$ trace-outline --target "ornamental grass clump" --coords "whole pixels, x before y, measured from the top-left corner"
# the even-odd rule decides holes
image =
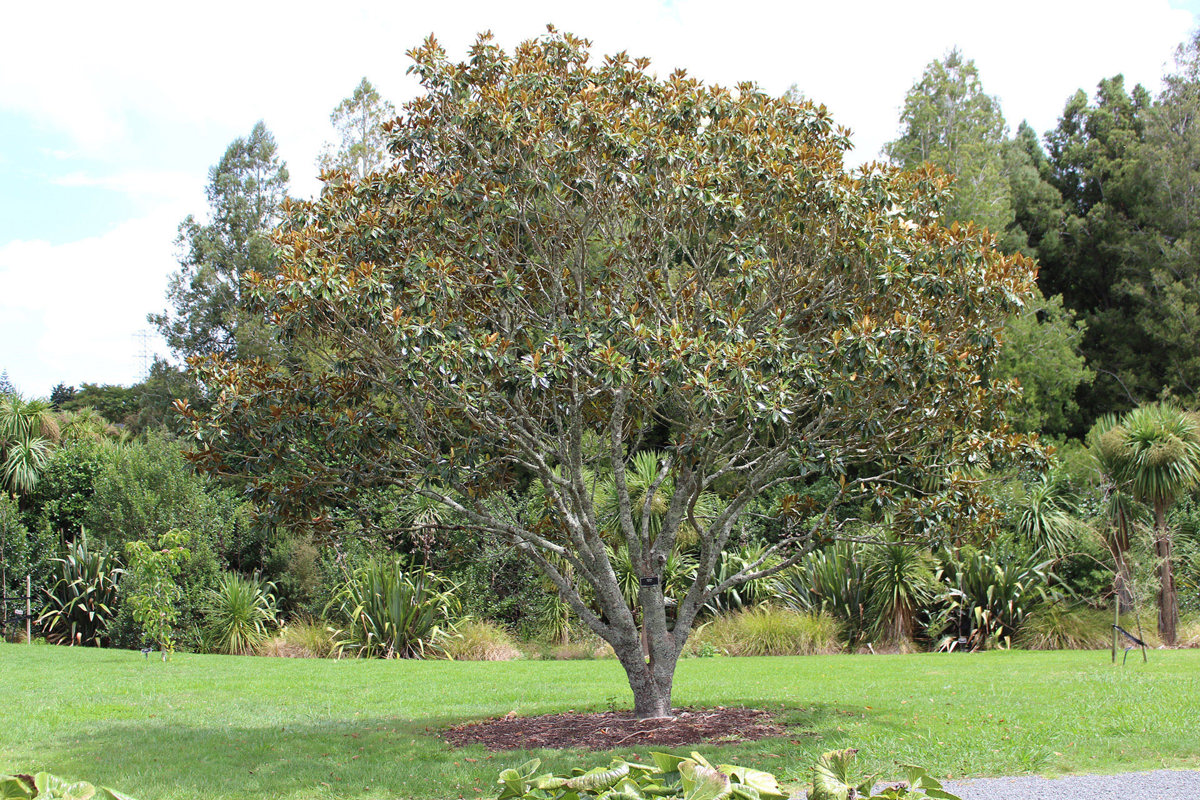
[[[1052,603],[1037,608],[1028,615],[1018,631],[1015,642],[1021,648],[1033,650],[1051,650],[1072,649],[1095,650],[1111,647],[1113,617],[1112,612],[1080,607],[1073,608],[1061,603]]]
[[[522,654],[510,634],[501,626],[485,620],[464,620],[456,624],[448,635],[440,641],[440,648],[447,657],[453,660],[474,661],[505,661],[521,658]]]
[[[278,630],[275,636],[262,644],[258,651],[258,655],[291,658],[329,658],[338,655],[338,648],[335,636],[336,631],[322,620],[302,618],[292,620]]]
[[[801,612],[770,606],[760,606],[713,618],[698,635],[697,646],[710,645],[729,656],[807,655],[835,653],[843,650],[839,623],[828,613]]]

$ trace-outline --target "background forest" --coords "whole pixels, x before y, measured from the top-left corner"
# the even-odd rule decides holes
[[[821,547],[787,570],[717,594],[689,646],[691,656],[1006,647],[1107,647],[1113,611],[1151,643],[1200,645],[1200,398],[1200,37],[1182,45],[1158,95],[1113,76],[1066,99],[1058,125],[1043,134],[1005,119],[971,59],[956,50],[930,63],[904,99],[896,137],[882,155],[904,169],[932,165],[954,176],[952,196],[938,211],[946,224],[975,222],[996,233],[1004,250],[1031,256],[1039,265],[1037,293],[1008,322],[994,383],[1014,379],[1022,391],[1009,407],[1011,428],[1053,444],[1049,468],[994,467],[985,482],[996,513],[991,525],[946,525],[919,547],[895,539],[888,519],[859,504],[840,507],[854,534]],[[192,448],[173,401],[202,410],[213,400],[183,362],[197,355],[303,363],[312,353],[290,351],[243,290],[246,275],[276,273],[278,256],[269,236],[286,214],[289,175],[262,123],[230,145],[209,173],[207,209],[178,226],[179,269],[171,279],[165,311],[148,316],[174,351],[135,386],[59,385],[47,399],[28,399],[0,375],[0,554],[6,633],[20,637],[27,575],[31,581],[36,634],[54,643],[304,656],[592,657],[605,652],[526,557],[444,506],[398,489],[370,488],[328,513],[325,526],[280,525],[249,500],[238,477],[199,474],[187,460]],[[390,163],[384,126],[397,112],[365,78],[331,114],[335,137],[318,159],[327,185],[365,179]],[[721,558],[714,584],[749,563],[782,536],[781,509],[823,505],[838,492],[833,481],[820,480],[766,492]],[[636,505],[657,525],[672,492],[649,448],[629,464]],[[524,481],[491,498],[515,519],[536,520],[545,506],[538,481]],[[663,575],[666,596],[685,590],[696,563],[695,543],[682,538]],[[616,500],[610,477],[598,474],[593,502],[615,529]],[[620,579],[632,607],[637,573],[627,559]],[[714,510],[729,499],[718,489],[703,499]],[[614,561],[623,564],[619,539],[613,535]]]

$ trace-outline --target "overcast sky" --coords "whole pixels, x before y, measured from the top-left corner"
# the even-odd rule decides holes
[[[1077,88],[1092,92],[1100,79],[1118,73],[1155,91],[1176,47],[1195,26],[1200,0],[1010,0],[1006,2],[859,0],[596,2],[391,2],[155,3],[3,3],[4,44],[0,48],[0,366],[25,395],[46,396],[55,383],[133,383],[139,378],[146,313],[163,310],[167,276],[177,267],[174,240],[179,221],[189,213],[204,214],[206,173],[232,139],[246,135],[260,118],[274,134],[291,173],[293,195],[315,193],[315,156],[332,134],[328,112],[366,75],[397,107],[416,91],[404,52],[432,32],[457,57],[479,32],[490,28],[506,47],[542,32],[547,22],[594,40],[594,54],[620,51],[649,56],[660,75],[681,67],[709,82],[753,81],[775,94],[794,84],[854,131],[854,161],[870,161],[895,134],[903,96],[927,63],[957,46],[978,64],[985,90],[999,97],[1011,128],[1026,118],[1040,133],[1052,128],[1066,100]],[[167,352],[156,336],[149,351]]]

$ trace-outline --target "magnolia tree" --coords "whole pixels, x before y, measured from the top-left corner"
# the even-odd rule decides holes
[[[664,80],[622,53],[594,64],[586,41],[551,31],[508,54],[483,35],[463,63],[452,63],[432,38],[411,53],[424,90],[387,129],[394,165],[359,180],[330,180],[319,200],[293,204],[275,239],[282,256],[278,275],[249,277],[249,289],[291,353],[285,363],[193,361],[214,399],[210,413],[180,407],[196,426],[197,459],[213,472],[240,476],[263,508],[312,521],[367,486],[400,484],[450,507],[473,528],[502,535],[543,570],[578,617],[613,647],[629,678],[639,717],[669,715],[674,668],[698,614],[714,594],[793,564],[811,546],[838,533],[832,506],[859,498],[917,535],[978,509],[975,475],[991,456],[1023,444],[1004,430],[998,407],[1011,388],[988,383],[1001,325],[1033,285],[1030,262],[998,253],[986,231],[937,223],[948,186],[940,175],[873,166],[851,174],[842,163],[850,141],[821,106],[768,95],[748,83],[729,90],[674,73]],[[827,508],[781,503],[784,534],[756,560],[714,584],[714,569],[735,528],[760,495],[831,475],[840,491]],[[684,530],[697,541],[695,577],[674,606],[664,601],[662,570]],[[535,522],[503,514],[489,497],[515,480],[540,482],[547,512]],[[635,455],[653,449],[660,459],[654,486],[633,492],[627,470]],[[635,603],[625,602],[614,566],[614,543],[625,550],[639,580]],[[600,475],[615,494],[615,523],[600,518],[593,493]]]

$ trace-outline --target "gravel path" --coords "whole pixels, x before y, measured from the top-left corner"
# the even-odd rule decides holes
[[[1050,779],[1033,776],[980,779],[965,781],[945,782],[946,789],[966,800],[1190,800],[1200,797],[1200,770],[1158,770],[1158,771],[1109,775],[1079,775]]]

